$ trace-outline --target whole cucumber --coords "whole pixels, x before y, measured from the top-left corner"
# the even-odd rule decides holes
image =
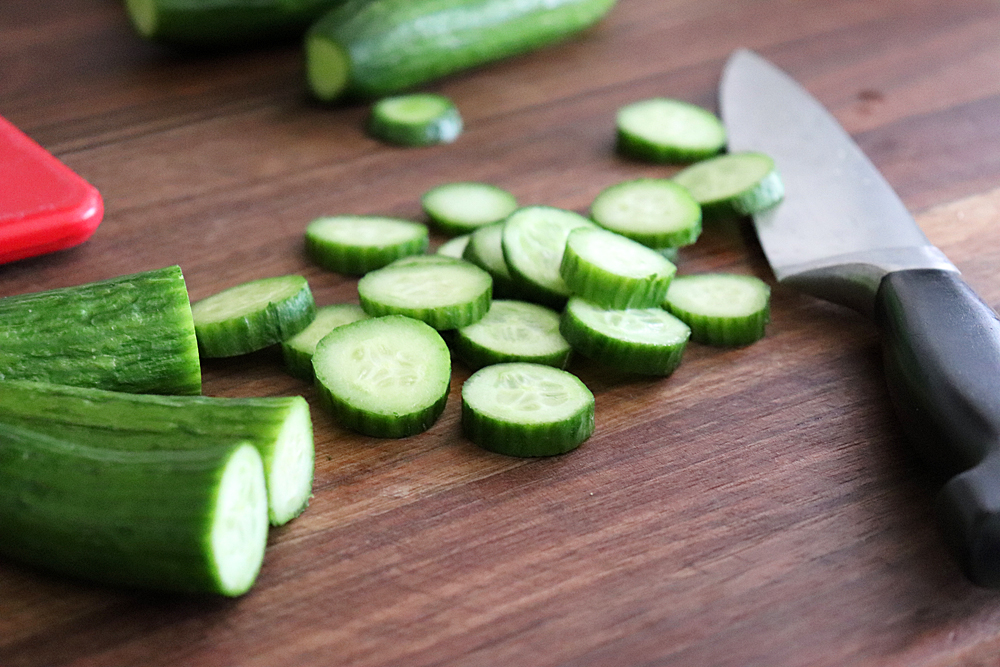
[[[393,94],[459,71],[527,52],[567,38],[596,23],[615,5],[616,0],[349,0],[331,10],[315,23],[306,34],[305,43],[307,80],[312,93],[321,101],[332,101],[341,97],[372,98]]]

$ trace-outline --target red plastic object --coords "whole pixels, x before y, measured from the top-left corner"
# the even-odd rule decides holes
[[[0,116],[0,264],[67,248],[82,243],[92,235],[101,221],[104,210],[102,198],[95,188],[6,120]]]

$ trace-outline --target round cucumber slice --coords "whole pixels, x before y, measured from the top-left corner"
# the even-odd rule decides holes
[[[442,95],[429,93],[414,93],[383,98],[374,105],[368,127],[369,133],[377,139],[404,146],[423,146],[454,142],[462,132],[463,122],[458,109],[450,99]]]
[[[694,198],[701,205],[706,216],[735,215],[739,216],[752,215],[777,205],[784,197],[784,186],[773,161],[768,155],[752,152],[744,152],[723,155],[691,165],[674,176],[674,181],[688,190]]]
[[[647,375],[668,376],[678,367],[691,332],[685,323],[661,308],[630,309],[622,310],[602,308],[579,298],[572,298],[563,311],[560,330],[576,352],[601,363],[628,372]]]
[[[470,236],[470,240],[463,253],[463,258],[488,272],[493,280],[493,296],[501,298],[514,297],[518,294],[503,254],[502,239],[504,223],[500,222],[478,228]]]
[[[439,246],[436,251],[436,254],[454,258],[461,259],[471,238],[471,234],[461,234],[450,239]]]
[[[440,334],[425,323],[400,315],[361,320],[336,328],[318,343],[313,359],[315,377],[321,399],[343,426],[370,436],[388,438],[404,437],[425,431],[432,426],[445,407],[451,376],[450,352]]]
[[[424,211],[443,233],[450,235],[457,235],[469,233],[480,227],[501,221],[516,209],[517,201],[511,193],[491,184],[475,182],[455,182],[438,186],[425,193],[421,200]]]
[[[316,308],[311,291],[305,278],[296,274],[255,280],[235,286],[201,300],[191,306],[198,346],[203,357],[227,357],[250,353],[283,341],[303,330],[314,319]]]
[[[703,108],[679,100],[666,98],[653,98],[628,104],[619,110],[616,119],[618,150],[623,154],[644,160],[661,163],[692,162],[708,158],[718,153],[726,144],[726,134],[724,126],[716,116]]]
[[[671,280],[676,272],[676,267],[660,253],[625,237],[603,229],[577,228],[568,235],[560,272],[566,283],[574,294],[603,307],[619,309],[657,307],[661,305]]]
[[[336,327],[370,317],[358,304],[332,304],[317,309],[315,317],[307,327],[281,344],[284,361],[289,372],[297,377],[311,380],[313,375],[312,356],[319,341],[322,338]]]
[[[664,307],[688,325],[692,331],[692,338],[697,342],[720,346],[744,346],[763,338],[769,318],[770,289],[768,285],[754,276],[718,273],[710,273],[677,277],[668,290]]]
[[[473,370],[492,364],[517,361],[536,363],[562,368],[567,365],[572,350],[568,343],[559,332],[559,315],[555,311],[537,304],[512,300],[494,300],[489,310],[483,318],[475,323],[457,330],[453,345],[456,356]]]
[[[590,216],[598,225],[655,249],[676,248],[692,244],[698,239],[702,228],[702,212],[699,204],[684,187],[668,179],[643,178],[623,182],[610,186],[599,193],[591,204]]]
[[[488,273],[468,262],[440,256],[428,256],[425,261],[405,261],[367,273],[357,284],[362,309],[371,316],[395,314],[405,315],[422,321],[439,330],[455,329],[478,321],[489,308],[492,297],[492,281]]]
[[[390,217],[359,215],[325,216],[314,220],[307,226],[305,234],[306,250],[316,263],[329,270],[350,275],[360,275],[387,265],[400,258],[425,252],[429,245],[429,232],[425,225],[418,223]]]
[[[568,236],[572,230],[582,227],[597,227],[592,221],[574,212],[547,206],[530,206],[519,209],[510,215],[503,224],[502,245],[505,262],[519,291],[525,299],[558,309],[564,305],[571,293],[560,272],[561,264]]]
[[[545,365],[515,362],[487,366],[473,373],[462,386],[462,429],[467,438],[485,449],[510,456],[529,457],[557,455],[573,450],[590,437],[594,430],[594,396],[578,378],[568,372]]]

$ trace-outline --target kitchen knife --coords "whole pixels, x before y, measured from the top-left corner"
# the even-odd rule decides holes
[[[892,188],[837,121],[802,86],[753,51],[735,51],[725,66],[720,86],[720,110],[728,132],[728,151],[760,151],[773,157],[785,185],[785,200],[776,207],[753,217],[759,240],[778,282],[856,310],[872,318],[879,330],[889,393],[906,435],[927,464],[948,477],[934,504],[943,533],[968,578],[977,585],[1000,589],[1000,318],[975,294],[940,250],[930,244]]]

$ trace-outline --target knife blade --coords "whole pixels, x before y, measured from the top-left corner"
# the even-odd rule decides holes
[[[944,253],[930,243],[891,186],[837,121],[801,84],[757,54],[741,49],[732,54],[724,69],[719,91],[720,112],[727,130],[729,152],[758,151],[772,156],[785,186],[785,199],[776,207],[754,216],[753,225],[778,282],[853,309],[872,319],[879,331],[888,392],[905,434],[925,463],[947,479],[936,496],[935,508],[941,531],[966,576],[977,585],[1000,589],[1000,318],[965,282]]]

